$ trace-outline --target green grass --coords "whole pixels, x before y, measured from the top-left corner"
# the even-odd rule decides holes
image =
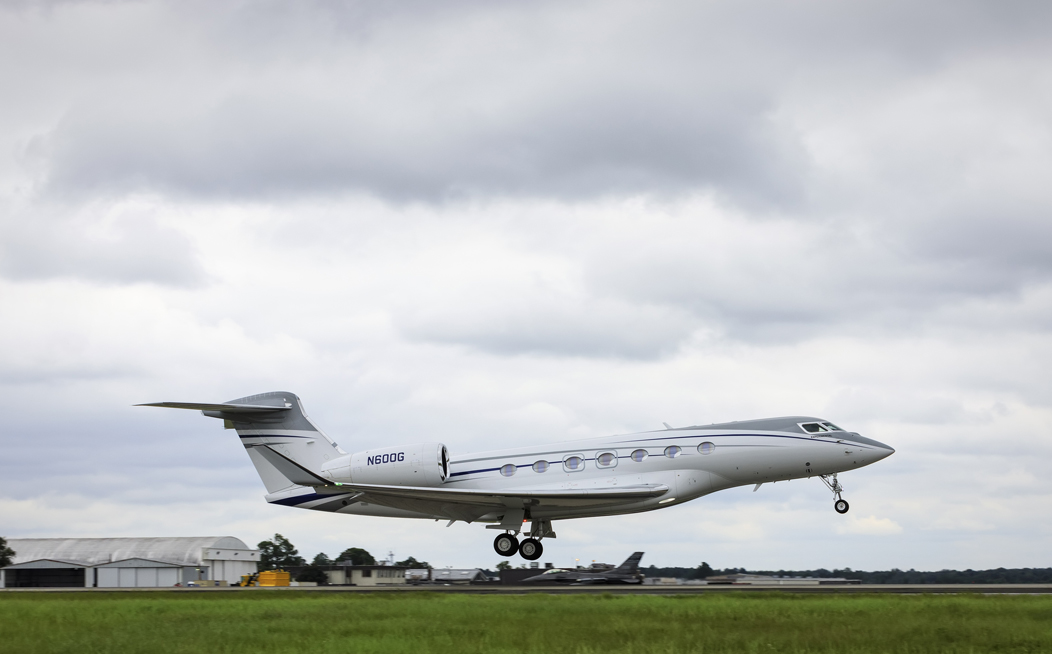
[[[1052,653],[1052,596],[929,595],[925,596],[866,595],[723,594],[682,596],[560,595],[483,596],[418,592],[390,594],[298,593],[248,590],[239,592],[161,593],[0,593],[0,652],[89,654],[107,652],[311,653],[358,652],[466,653],[475,652],[611,653],[630,652],[818,652],[843,654],[937,652]]]

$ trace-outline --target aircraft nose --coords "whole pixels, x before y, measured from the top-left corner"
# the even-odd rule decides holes
[[[895,452],[895,449],[890,446],[879,441],[863,437],[856,433],[852,432],[847,438],[847,440],[870,446],[876,450],[876,460],[880,460],[889,456]]]

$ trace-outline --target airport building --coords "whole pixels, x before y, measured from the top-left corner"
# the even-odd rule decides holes
[[[408,583],[415,584],[431,583],[436,584],[482,584],[491,582],[490,578],[480,568],[466,569],[447,568],[435,569],[425,568],[427,569],[410,569],[406,571],[406,579]]]
[[[337,564],[318,566],[321,571],[325,572],[328,585],[339,586],[400,586],[407,584],[406,573],[408,568],[402,566],[386,565],[353,565]],[[287,568],[294,580],[307,567],[289,567]]]
[[[259,550],[252,549],[238,538],[226,537],[127,538],[70,538],[8,539],[8,544],[16,553],[11,565],[0,569],[0,587],[94,587],[107,588],[130,587],[170,587],[204,580],[232,583],[240,581],[241,576],[256,572],[260,556]]]

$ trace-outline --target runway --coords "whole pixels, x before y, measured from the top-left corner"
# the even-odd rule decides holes
[[[166,592],[189,593],[347,593],[421,593],[495,595],[538,594],[566,595],[581,594],[652,595],[697,595],[738,593],[811,594],[1052,594],[1052,584],[900,584],[779,586],[745,585],[695,585],[683,586],[641,585],[529,586],[477,585],[421,585],[413,586],[364,587],[346,586],[240,588],[236,587],[194,588],[7,588],[0,591],[14,593],[28,592],[105,593],[147,593]]]

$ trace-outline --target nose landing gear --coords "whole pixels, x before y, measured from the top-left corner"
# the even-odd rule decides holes
[[[834,494],[836,498],[834,504],[835,511],[840,514],[846,514],[849,509],[849,503],[841,497],[843,489],[837,479],[837,473],[830,475],[820,475],[820,478],[823,482]]]

